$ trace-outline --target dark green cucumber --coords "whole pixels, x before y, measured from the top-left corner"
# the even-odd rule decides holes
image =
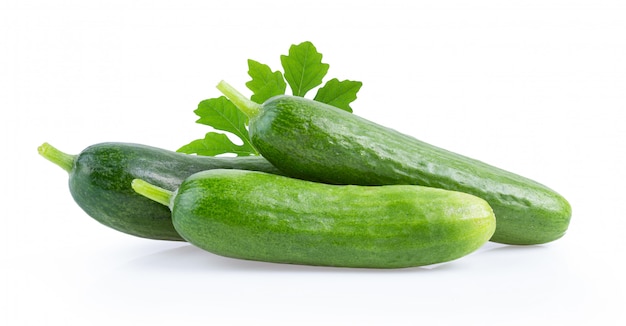
[[[167,189],[176,189],[184,179],[193,173],[208,169],[225,168],[257,170],[273,173],[280,173],[269,162],[261,157],[207,157],[183,154],[143,145],[126,143],[102,143],[88,147],[77,155],[65,154],[46,143],[38,148],[41,155],[65,169],[69,174],[69,189],[76,203],[90,216],[104,225],[125,233],[145,238],[167,240],[183,240],[174,229],[169,209],[135,193],[131,187],[131,181],[136,178],[141,178]]]
[[[288,176],[327,183],[367,185],[412,184],[465,192],[485,199],[493,208],[497,218],[497,228],[491,241],[512,244],[539,244],[552,241],[563,236],[569,225],[571,214],[571,206],[563,197],[548,187],[523,177],[476,160],[425,143],[414,138],[331,106],[299,97],[279,96],[270,99],[261,105],[251,102],[223,81],[217,87],[250,117],[249,130],[252,143],[262,155]]]
[[[383,268],[399,268],[425,265],[450,261],[469,254],[488,241],[495,229],[495,219],[491,207],[483,200],[469,194],[419,186],[401,185],[368,187],[348,185],[344,186],[318,183],[261,172],[237,170],[209,170],[192,175],[183,182],[178,190],[173,192],[156,187],[142,180],[133,180],[133,188],[138,192],[156,201],[171,207],[174,226],[181,236],[196,246],[219,255],[250,260],[284,263],[346,267]]]

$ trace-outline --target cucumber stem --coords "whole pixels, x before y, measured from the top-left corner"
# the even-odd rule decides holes
[[[134,179],[131,184],[132,188],[139,194],[147,198],[166,206],[170,207],[171,200],[173,195],[173,192],[154,185],[140,179]]]
[[[53,163],[57,165],[69,173],[71,172],[76,155],[67,154],[59,150],[51,145],[47,143],[43,143],[42,145],[38,147],[38,153],[45,158]]]
[[[261,108],[261,105],[250,100],[242,94],[229,84],[222,80],[218,83],[217,87],[220,92],[226,96],[231,102],[245,114],[250,118],[258,115]]]

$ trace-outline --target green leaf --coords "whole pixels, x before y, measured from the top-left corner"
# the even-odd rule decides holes
[[[284,71],[284,76],[291,88],[294,96],[304,96],[310,90],[321,84],[324,77],[329,69],[329,65],[321,62],[323,56],[316,49],[312,43],[307,41],[300,44],[291,46],[288,55],[281,55],[281,61]]]
[[[281,62],[284,72],[272,71],[269,66],[253,60],[248,60],[248,74],[252,79],[245,84],[253,93],[248,104],[259,104],[274,96],[285,94],[288,83],[292,91],[293,95],[303,97],[310,91],[321,84],[329,69],[329,65],[322,62],[322,54],[318,52],[313,44],[307,41],[290,47],[288,55],[280,55]],[[246,155],[259,155],[250,140],[247,128],[249,118],[224,96],[201,101],[195,112],[200,117],[196,122],[230,133],[240,138],[243,144],[238,146],[232,142],[227,134],[212,132],[207,133],[204,139],[197,139],[177,150],[184,153],[212,156],[228,153],[234,153],[239,156]],[[350,105],[356,98],[356,94],[361,87],[362,83],[354,81],[332,79],[316,92],[315,100],[333,105],[347,111],[352,112]]]
[[[234,134],[242,140],[243,144],[239,145],[234,144],[225,134],[212,132],[207,133],[204,139],[195,140],[179,149],[179,152],[209,156],[213,156],[225,153],[234,153],[239,156],[246,155],[258,155],[258,153],[251,143],[246,126],[248,122],[247,116],[242,112],[231,102],[227,98],[223,97],[208,99],[200,102],[197,109],[194,111],[200,118],[195,122],[207,125],[215,129],[225,131]]]
[[[248,73],[252,79],[245,84],[253,93],[251,100],[260,104],[273,96],[285,94],[286,84],[282,74],[280,71],[272,72],[269,66],[250,59],[249,58],[248,63],[249,68]]]
[[[246,145],[235,145],[225,134],[213,132],[210,132],[206,134],[204,139],[198,139],[193,141],[177,150],[179,152],[189,154],[196,154],[206,156],[214,156],[226,153],[234,153],[239,156],[256,155],[258,154],[255,149]]]
[[[352,108],[348,105],[358,97],[356,95],[362,86],[362,82],[348,80],[340,81],[335,78],[330,80],[322,87],[318,90],[314,100],[328,104],[352,113]]]
[[[225,96],[220,96],[222,97],[205,100],[199,103],[198,108],[193,112],[200,117],[196,122],[210,126],[215,129],[229,132],[237,136],[242,140],[244,144],[252,148],[248,132],[246,126],[248,122],[248,117],[241,111],[230,101]]]

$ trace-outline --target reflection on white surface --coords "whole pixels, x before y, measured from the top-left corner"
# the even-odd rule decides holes
[[[398,324],[429,320],[451,325],[466,320],[487,320],[495,321],[515,315],[514,325],[537,320],[561,320],[575,309],[578,320],[594,320],[596,309],[613,309],[620,301],[602,302],[595,300],[600,296],[611,294],[623,299],[624,294],[614,290],[593,287],[603,279],[588,280],[580,263],[572,259],[567,238],[544,246],[512,246],[488,243],[474,253],[451,262],[423,267],[384,270],[322,267],[257,262],[221,257],[182,242],[151,241],[105,231],[102,241],[72,246],[51,246],[46,250],[11,259],[10,275],[15,281],[9,284],[9,290],[16,295],[8,300],[12,318],[25,324],[45,323],[46,319],[66,320],[71,324],[94,322],[99,326],[124,320],[138,323],[145,321],[158,325],[185,322],[255,322],[261,324],[307,322],[314,324],[331,320],[341,323],[358,322],[372,325],[392,321]],[[39,306],[39,314],[30,313],[28,307]],[[450,304],[455,307],[454,313],[450,313]]]

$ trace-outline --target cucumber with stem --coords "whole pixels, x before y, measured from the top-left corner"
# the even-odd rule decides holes
[[[151,239],[183,241],[172,225],[170,210],[134,192],[131,187],[131,181],[136,178],[142,178],[167,189],[175,189],[187,177],[196,172],[211,169],[246,169],[264,171],[270,173],[281,173],[261,156],[233,157],[211,157],[182,154],[154,147],[138,144],[109,142],[89,146],[77,155],[66,154],[46,142],[38,148],[40,154],[69,173],[69,189],[74,200],[87,214],[99,222],[114,229],[128,234]]]
[[[427,265],[455,260],[474,251],[488,241],[494,231],[496,222],[492,209],[484,200],[468,194],[427,187],[407,185],[376,186],[330,185],[254,171],[216,169],[197,173],[186,179],[177,190],[172,191],[158,187],[140,179],[134,180],[131,185],[137,192],[170,208],[174,225],[179,234],[194,246],[219,255],[236,258],[279,263],[368,268],[400,268]]]
[[[523,245],[547,243],[563,236],[568,228],[571,216],[571,207],[567,200],[555,191],[540,183],[482,162],[426,143],[407,135],[331,106],[305,98],[283,95],[270,98],[262,104],[252,102],[223,80],[216,87],[249,117],[249,132],[252,143],[263,156],[288,176],[315,181],[336,184],[375,185],[407,184],[427,186],[469,193],[484,199],[491,205],[497,218],[497,228],[491,240],[495,242]]]

